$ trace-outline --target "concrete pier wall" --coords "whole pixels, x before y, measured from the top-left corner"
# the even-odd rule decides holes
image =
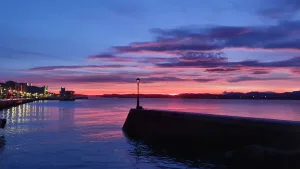
[[[155,110],[150,110],[144,109],[140,110],[136,109],[131,109],[124,124],[123,129],[127,136],[134,138],[177,146],[198,150],[203,150],[204,148],[210,150],[218,149],[228,151],[237,149],[251,145],[259,145],[284,150],[294,150],[300,148],[300,123],[296,122],[275,120],[260,119],[237,117],[222,116],[179,112]]]

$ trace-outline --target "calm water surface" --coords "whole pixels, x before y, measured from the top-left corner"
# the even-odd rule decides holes
[[[0,111],[0,118],[7,118],[8,122],[5,130],[0,131],[0,135],[4,135],[4,139],[0,139],[0,169],[22,169],[26,168],[35,169],[86,169],[111,168],[138,169],[157,168],[161,169],[172,168],[217,168],[221,166],[205,160],[173,157],[163,151],[156,151],[141,143],[127,139],[123,134],[121,128],[127,116],[128,110],[136,104],[135,99],[101,98],[103,99],[78,100],[74,102],[44,101],[40,101],[23,105],[7,110]],[[142,99],[141,101],[143,108],[163,109],[225,115],[235,115],[251,117],[281,119],[286,120],[300,121],[300,101],[269,101],[247,100],[200,100],[178,99]]]

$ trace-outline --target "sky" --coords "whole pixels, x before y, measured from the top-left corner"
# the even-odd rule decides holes
[[[30,83],[40,86],[47,85],[52,92],[58,92],[61,86],[78,93],[91,95],[100,94],[124,94],[136,92],[136,77],[141,79],[140,87],[141,93],[177,94],[182,93],[212,93],[264,91],[284,92],[300,90],[300,1],[293,0],[169,0],[75,0],[0,0],[0,82],[11,80]]]

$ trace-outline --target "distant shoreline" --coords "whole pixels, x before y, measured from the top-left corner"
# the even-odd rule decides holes
[[[140,94],[139,97],[142,98],[168,98],[189,99],[212,99],[233,100],[300,100],[300,91],[296,91],[294,92],[279,93],[265,92],[260,92],[240,93],[234,93],[214,94],[198,94],[194,93],[188,94],[190,93],[184,94],[173,95],[161,94]],[[138,96],[135,94],[105,94],[103,95],[91,95],[88,97],[114,98],[135,98]]]
[[[164,99],[162,98],[167,99],[192,99],[190,100],[194,99],[197,100],[195,99],[208,100],[300,100],[300,99],[274,99],[276,98],[272,99],[268,99],[258,98],[257,99],[245,98],[240,99],[236,98],[226,98],[228,99],[220,98],[187,98],[171,97],[139,97],[142,98],[147,98],[160,99]],[[125,98],[123,99],[128,98],[134,99],[137,97],[109,97],[93,96],[89,96],[92,98]]]

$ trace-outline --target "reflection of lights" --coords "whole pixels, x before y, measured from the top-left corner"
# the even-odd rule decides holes
[[[18,109],[19,113],[18,111],[18,119],[17,120],[19,124],[23,118],[22,113],[22,111],[19,111],[22,109]]]
[[[37,102],[33,103],[23,104],[16,107],[14,107],[0,111],[0,115],[1,115],[1,111],[4,116],[12,125],[10,126],[10,130],[15,130],[12,132],[18,132],[21,130],[19,129],[26,128],[23,130],[28,130],[28,125],[20,126],[20,124],[29,123],[27,122],[34,121],[38,122],[42,121],[49,120],[49,117],[52,113],[49,112],[49,108],[45,107]]]
[[[10,116],[10,109],[7,109],[7,117],[9,120]]]
[[[11,110],[12,112],[11,118],[15,118],[16,116],[16,108],[14,106]]]
[[[26,104],[24,105],[22,105],[22,112],[25,113],[26,111]]]
[[[29,108],[30,110],[29,104],[26,104],[26,106],[25,111],[27,117],[29,114]]]

